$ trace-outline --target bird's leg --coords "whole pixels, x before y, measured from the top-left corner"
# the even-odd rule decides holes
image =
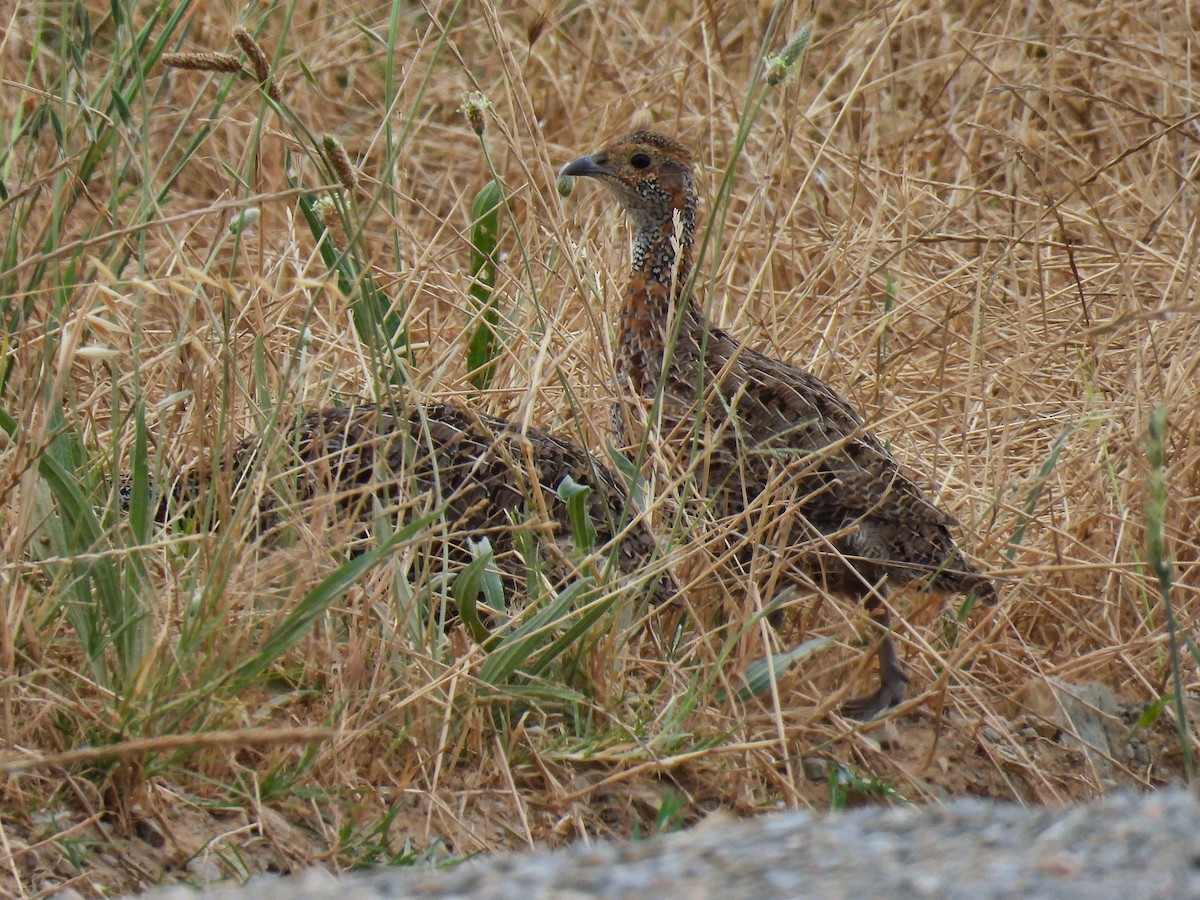
[[[903,669],[896,650],[890,627],[890,615],[884,603],[874,599],[869,602],[871,619],[882,629],[882,636],[876,650],[879,667],[880,687],[873,693],[846,701],[839,712],[846,717],[864,721],[872,718],[882,711],[899,704],[903,700],[909,679]]]

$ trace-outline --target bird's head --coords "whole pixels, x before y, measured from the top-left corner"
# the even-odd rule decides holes
[[[676,209],[683,215],[687,226],[691,228],[696,206],[696,194],[691,156],[682,144],[675,140],[652,131],[640,130],[621,138],[596,152],[578,159],[566,166],[560,174],[575,177],[593,177],[604,183],[625,209],[639,229],[655,229],[671,222]]]

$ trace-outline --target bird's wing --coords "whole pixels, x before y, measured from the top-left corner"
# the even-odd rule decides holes
[[[806,370],[740,346],[722,382],[726,402],[735,403],[739,421],[745,423],[742,438],[748,450],[777,459],[788,450],[801,458],[820,454],[815,471],[825,483],[817,503],[861,516],[893,520],[899,523],[951,526],[955,519],[935,506],[899,466],[849,402],[828,385]],[[732,342],[732,338],[716,333],[715,338]]]

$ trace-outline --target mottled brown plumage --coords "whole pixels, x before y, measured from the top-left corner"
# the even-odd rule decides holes
[[[597,557],[591,565],[601,570],[606,554],[616,551],[615,566],[628,580],[653,571],[654,541],[631,505],[627,491],[617,475],[581,447],[538,428],[528,428],[451,403],[419,402],[411,399],[399,410],[372,404],[326,409],[308,414],[266,450],[262,436],[248,437],[233,449],[227,466],[198,466],[184,474],[162,498],[158,517],[164,519],[205,503],[207,491],[214,486],[213,469],[228,468],[235,497],[255,488],[251,482],[260,454],[269,482],[257,497],[256,528],[265,533],[303,516],[324,515],[329,526],[346,528],[351,538],[365,537],[380,516],[390,517],[394,527],[419,516],[442,511],[430,531],[448,547],[451,560],[460,566],[471,559],[467,540],[488,537],[501,571],[515,588],[522,584],[528,567],[519,555],[514,533],[521,527],[533,533],[543,571],[559,586],[578,574],[578,557],[566,503],[557,491],[567,477],[592,489],[585,504],[596,533]],[[655,604],[668,600],[675,590],[668,574],[644,578]]]
[[[780,543],[770,548],[840,588],[863,596],[884,630],[879,648],[880,686],[875,693],[846,703],[844,711],[859,718],[869,717],[902,700],[907,680],[893,646],[885,601],[887,588],[919,580],[930,590],[973,593],[994,601],[996,588],[961,555],[949,531],[955,520],[937,508],[902,470],[848,402],[811,373],[748,348],[706,318],[690,285],[698,203],[691,157],[677,140],[640,130],[568,165],[562,174],[595,178],[606,186],[629,214],[635,229],[632,272],[624,298],[619,327],[617,377],[646,399],[661,396],[659,427],[663,443],[692,468],[703,492],[713,498],[718,514],[730,517],[752,515],[761,523],[765,509]],[[779,528],[781,518],[798,520]]]

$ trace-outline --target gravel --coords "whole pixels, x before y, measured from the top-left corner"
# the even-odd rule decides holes
[[[1190,793],[1177,788],[1144,795],[1116,795],[1086,806],[1045,809],[971,800],[921,808],[861,808],[842,813],[779,812],[747,820],[717,820],[683,832],[639,843],[607,843],[476,859],[449,870],[396,870],[361,873],[339,879],[318,870],[291,877],[257,877],[244,888],[215,888],[202,896],[217,900],[269,896],[274,900],[370,900],[387,897],[456,898],[642,898],[648,896],[703,898],[818,896],[824,898],[894,896],[964,898],[1200,898],[1200,804]],[[173,887],[153,894],[154,900],[197,900],[195,890]]]

